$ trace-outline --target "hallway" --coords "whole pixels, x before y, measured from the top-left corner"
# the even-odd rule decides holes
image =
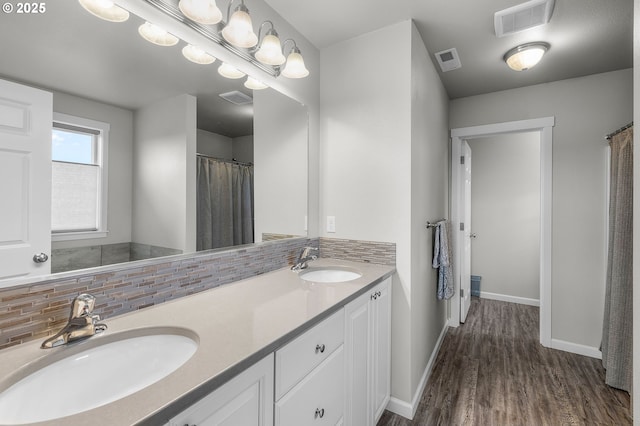
[[[632,425],[629,394],[604,385],[604,371],[600,360],[542,347],[539,343],[539,316],[537,307],[476,298],[474,296],[466,323],[456,329],[450,328],[444,340],[431,375],[423,394],[414,421],[409,421],[386,410],[377,426],[435,425]]]

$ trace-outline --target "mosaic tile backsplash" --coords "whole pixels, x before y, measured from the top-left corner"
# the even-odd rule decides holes
[[[70,302],[78,294],[88,292],[97,297],[97,303],[94,311],[104,319],[158,304],[243,279],[255,276],[291,265],[302,248],[308,246],[319,247],[321,257],[333,258],[395,265],[395,244],[331,239],[325,238],[317,239],[298,238],[277,241],[224,251],[197,254],[187,257],[148,260],[140,264],[128,264],[112,266],[101,272],[88,271],[61,278],[55,278],[0,290],[0,350],[26,342],[45,338],[65,325],[68,318]]]

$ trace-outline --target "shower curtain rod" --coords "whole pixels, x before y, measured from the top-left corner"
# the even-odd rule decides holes
[[[633,126],[633,121],[628,124],[622,127],[611,133],[606,135],[604,139],[609,140],[614,136],[629,128]]]
[[[211,159],[222,162],[231,163],[241,165],[249,166],[253,166],[253,163],[247,162],[241,162],[234,159],[230,160],[226,159],[223,159],[216,157],[204,154],[198,153],[195,154],[198,156],[203,157]]]

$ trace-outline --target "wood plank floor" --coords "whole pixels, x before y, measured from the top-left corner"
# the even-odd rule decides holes
[[[435,425],[548,425],[552,426],[577,425],[631,425],[630,398],[626,392],[611,388],[604,383],[604,371],[600,360],[546,348],[539,344],[539,308],[485,299],[473,298],[467,322],[456,329],[450,328],[445,337],[413,422],[386,411],[378,422],[379,426]]]

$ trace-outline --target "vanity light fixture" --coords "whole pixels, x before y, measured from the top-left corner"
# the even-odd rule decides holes
[[[236,47],[241,48],[253,48],[258,42],[258,38],[253,30],[252,23],[248,8],[244,5],[244,0],[235,8],[233,14],[229,17],[230,10],[234,0],[231,0],[228,6],[227,17],[228,15],[228,22],[222,31],[222,35],[227,42]]]
[[[178,6],[181,12],[188,18],[198,23],[208,25],[216,24],[222,20],[222,14],[220,10],[217,6],[215,0],[180,0]]]
[[[162,28],[156,25],[149,22],[146,22],[140,26],[138,30],[139,34],[146,40],[154,44],[161,46],[173,46],[178,43],[179,39]]]
[[[182,50],[183,56],[187,59],[194,63],[203,65],[210,64],[215,62],[216,58],[203,50],[195,46],[188,44]]]
[[[122,8],[114,4],[114,2],[110,0],[79,0],[79,2],[83,8],[93,15],[104,20],[112,22],[125,22],[129,17],[129,12]]]
[[[223,76],[227,78],[234,79],[238,79],[244,77],[246,74],[238,70],[234,67],[228,64],[223,62],[221,66],[218,69],[218,73]]]
[[[550,45],[545,42],[533,42],[520,45],[508,51],[503,57],[503,59],[512,70],[519,71],[527,70],[535,66],[549,49]]]
[[[269,86],[257,80],[250,76],[248,76],[246,82],[245,80],[244,86],[252,90],[260,90],[268,88]]]
[[[297,79],[298,78],[303,78],[309,75],[309,72],[304,63],[304,61],[299,48],[297,46],[294,40],[290,39],[286,39],[284,45],[288,41],[293,42],[293,46],[287,58],[286,64],[284,68],[281,73],[284,77]]]
[[[267,65],[278,66],[284,64],[286,60],[282,52],[282,48],[280,40],[276,31],[271,21],[266,21],[261,24],[259,34],[259,39],[264,25],[268,23],[271,27],[266,33],[260,44],[259,48],[255,53],[255,58],[262,63]]]

